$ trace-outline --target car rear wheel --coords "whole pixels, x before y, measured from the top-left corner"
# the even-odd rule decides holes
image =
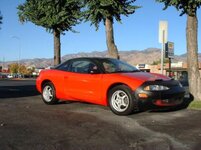
[[[137,107],[137,103],[134,100],[131,89],[127,86],[123,85],[119,85],[117,86],[116,86],[109,91],[109,106],[110,108],[115,114],[120,115],[128,115],[134,112],[134,109],[135,111]]]
[[[56,104],[58,101],[57,97],[56,99],[56,94],[54,86],[51,82],[48,82],[43,85],[42,93],[42,97],[43,101],[47,104]]]

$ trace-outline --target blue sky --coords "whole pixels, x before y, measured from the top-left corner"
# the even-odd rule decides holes
[[[161,48],[161,45],[158,41],[158,35],[159,21],[164,20],[168,21],[168,41],[171,41],[175,43],[175,54],[179,55],[186,53],[186,39],[185,35],[186,23],[186,16],[179,17],[179,12],[173,7],[168,8],[166,11],[162,11],[164,5],[160,3],[156,3],[155,0],[138,0],[134,3],[143,7],[135,11],[135,13],[127,17],[122,16],[122,24],[115,22],[114,25],[115,42],[119,50],[123,51],[128,50],[143,50],[151,47],[157,48]],[[0,36],[0,61],[4,59],[5,61],[18,60],[19,56],[19,48],[21,52],[20,59],[41,58],[53,58],[53,35],[49,33],[43,28],[35,25],[29,22],[22,25],[18,20],[17,11],[16,7],[24,2],[24,0],[0,0],[0,10],[3,17],[3,24],[1,25]],[[71,54],[80,52],[103,51],[107,50],[106,44],[105,33],[105,29],[102,23],[99,29],[96,32],[94,26],[90,26],[89,22],[75,26],[74,29],[80,32],[80,33],[65,32],[65,36],[61,36],[61,55]],[[199,29],[198,37],[199,51],[201,53],[201,29]],[[198,12],[198,19],[201,18],[201,9]],[[199,20],[199,28],[201,25],[201,20]]]

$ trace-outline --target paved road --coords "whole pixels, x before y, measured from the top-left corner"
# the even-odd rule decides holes
[[[105,107],[83,103],[72,102],[66,103],[62,103],[53,106],[45,105],[38,94],[35,89],[35,83],[33,80],[23,81],[4,81],[0,80],[0,150],[86,150],[167,150],[197,150],[201,149],[201,111],[196,111],[184,109],[175,111],[165,112],[142,112],[140,113],[122,117],[114,115],[107,107]]]
[[[33,80],[0,80],[0,98],[3,99],[13,98],[24,97],[28,97],[38,95],[38,93],[35,88],[35,81]]]

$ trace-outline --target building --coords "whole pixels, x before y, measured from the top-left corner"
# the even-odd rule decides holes
[[[178,80],[182,81],[186,81],[188,80],[187,63],[181,62],[177,62],[175,63],[171,63],[171,67],[169,69],[169,63],[165,64],[164,69],[164,74]],[[136,65],[136,67],[142,71],[150,72],[155,73],[161,73],[160,66],[161,68],[160,64],[156,65],[140,64]],[[199,70],[201,74],[201,61],[199,64]]]

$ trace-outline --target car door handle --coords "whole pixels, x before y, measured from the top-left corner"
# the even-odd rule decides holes
[[[68,79],[68,76],[64,76],[64,79]]]

